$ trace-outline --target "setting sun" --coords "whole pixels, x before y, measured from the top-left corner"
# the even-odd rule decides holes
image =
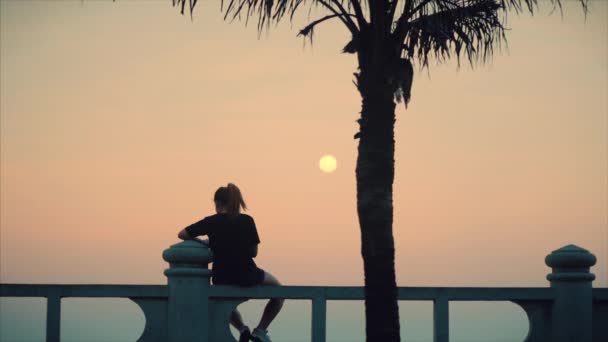
[[[332,173],[337,167],[337,162],[335,157],[331,155],[325,155],[320,159],[319,164],[320,170],[327,173]]]

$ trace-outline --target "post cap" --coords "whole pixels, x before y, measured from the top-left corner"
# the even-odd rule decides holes
[[[590,267],[596,264],[596,257],[587,250],[572,244],[555,250],[545,258],[546,265],[552,268],[552,273],[547,275],[547,279],[554,284],[554,282],[569,281],[592,281],[595,279],[595,275],[589,271]]]
[[[171,264],[207,264],[213,261],[213,254],[210,248],[205,244],[192,240],[186,240],[175,244],[164,250],[163,255],[163,259]]]
[[[554,251],[545,258],[546,265],[553,268],[588,268],[596,264],[596,257],[586,249],[570,244]]]

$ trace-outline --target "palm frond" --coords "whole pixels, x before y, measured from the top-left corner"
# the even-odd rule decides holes
[[[409,58],[417,58],[422,66],[428,67],[429,56],[434,56],[439,62],[444,61],[455,55],[459,65],[461,56],[465,56],[471,64],[477,61],[485,62],[492,56],[495,48],[500,48],[502,43],[506,43],[506,29],[502,22],[509,11],[519,13],[527,11],[531,14],[538,10],[539,0],[407,0],[403,11],[400,18],[395,22],[393,34],[397,41],[403,42],[402,51]],[[561,0],[548,0],[555,8],[561,8]],[[587,0],[579,0],[586,15],[588,9]]]
[[[409,5],[409,11],[405,10],[408,19],[429,13],[429,10],[432,6],[436,8],[463,5],[468,1],[465,0],[397,0],[407,3],[403,6],[407,8]],[[547,3],[555,9],[558,8],[562,11],[562,2],[567,0],[493,0],[498,4],[507,12],[514,12],[518,14],[526,11],[533,15],[539,8],[539,4],[543,2]],[[574,0],[580,3],[585,14],[588,14],[588,4],[589,0]]]
[[[500,41],[505,39],[505,29],[498,15],[498,11],[502,8],[500,4],[493,0],[468,0],[462,5],[441,6],[445,4],[437,4],[432,13],[421,15],[409,22],[405,33],[403,49],[406,55],[411,58],[416,57],[423,66],[428,66],[429,55],[434,55],[439,61],[443,61],[455,54],[459,62],[463,52],[471,63],[477,60],[485,61],[492,55],[495,44],[500,44]]]
[[[303,29],[299,34],[311,37],[315,26],[329,19],[338,18],[354,35],[358,30],[358,26],[352,18],[357,18],[356,14],[349,11],[353,9],[359,8],[351,5],[354,1],[358,4],[359,0],[220,0],[221,9],[224,14],[224,19],[236,20],[244,17],[246,25],[251,17],[257,20],[257,27],[260,32],[265,28],[269,28],[272,23],[276,24],[285,18],[292,20],[296,12],[305,5],[322,7],[331,14],[318,20],[313,21]],[[187,7],[192,16],[198,0],[172,0],[174,6],[180,9],[181,14],[185,13]]]

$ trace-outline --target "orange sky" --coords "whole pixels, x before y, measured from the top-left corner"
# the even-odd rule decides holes
[[[192,22],[165,2],[35,2],[1,1],[0,108],[1,114],[0,281],[7,282],[72,283],[164,283],[162,250],[176,241],[177,230],[211,213],[214,189],[230,181],[240,186],[257,224],[262,242],[257,263],[287,284],[359,285],[363,284],[355,201],[356,122],[361,101],[351,81],[356,59],[338,52],[347,41],[347,32],[336,23],[319,27],[313,48],[295,36],[305,17],[283,24],[258,40],[255,27],[222,22],[218,2],[202,1]],[[598,257],[596,286],[608,286],[607,148],[608,76],[608,4],[594,0],[586,23],[577,4],[565,3],[565,15],[510,16],[509,50],[497,55],[491,65],[475,67],[431,64],[431,71],[417,71],[409,110],[398,105],[396,133],[395,232],[399,286],[547,286],[544,255],[570,242],[589,249]],[[338,159],[338,169],[330,175],[318,171],[318,159],[328,153]]]

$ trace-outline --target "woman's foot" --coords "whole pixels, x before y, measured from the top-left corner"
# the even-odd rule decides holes
[[[267,331],[260,328],[255,328],[251,336],[251,340],[255,342],[272,342],[268,335]]]
[[[249,327],[245,326],[241,328],[240,333],[239,342],[249,342],[249,341],[251,337],[251,333],[249,329]]]

